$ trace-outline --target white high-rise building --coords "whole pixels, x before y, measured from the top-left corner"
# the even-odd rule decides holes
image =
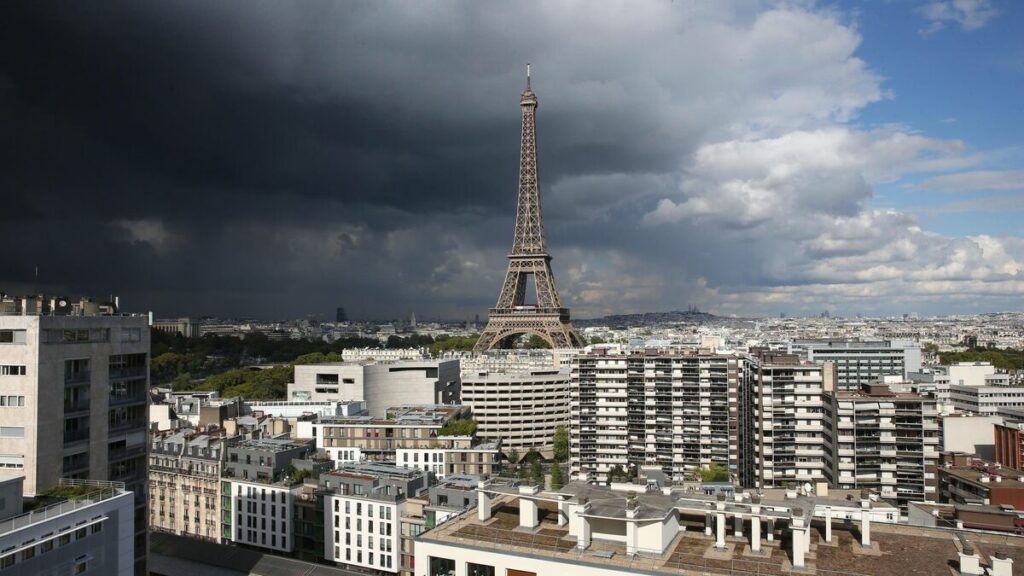
[[[829,463],[832,448],[826,432],[826,416],[827,397],[834,389],[834,369],[831,363],[819,364],[803,361],[795,356],[768,353],[756,357],[750,399],[754,406],[749,424],[751,431],[750,444],[742,461],[746,465],[741,480],[743,485],[760,488],[786,487],[795,482],[800,484],[832,481]]]
[[[642,467],[656,467],[680,482],[714,463],[734,474],[739,474],[739,395],[741,386],[749,378],[750,362],[746,357],[732,354],[706,354],[648,349],[632,351],[612,347],[597,349],[577,356],[573,363],[570,393],[570,471],[572,479],[605,482],[614,469],[632,473]]]
[[[879,492],[880,497],[896,501],[903,508],[910,501],[936,500],[936,471],[941,440],[936,399],[913,393],[894,393],[885,385],[866,385],[860,391],[838,391],[830,399],[833,418],[825,421],[830,425],[829,434],[833,439],[832,470],[834,486],[840,489],[869,489]]]
[[[147,442],[149,382],[148,372],[150,332],[145,316],[80,316],[0,315],[0,474],[24,476],[25,496],[34,496],[55,485],[60,478],[98,480],[124,482],[127,490],[134,493],[138,517],[136,539],[137,571],[146,573]]]

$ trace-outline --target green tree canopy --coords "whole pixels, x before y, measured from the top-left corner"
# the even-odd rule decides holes
[[[553,436],[553,448],[554,458],[556,462],[564,462],[568,460],[569,456],[569,437],[568,432],[564,426],[558,426]]]
[[[557,461],[551,468],[551,490],[557,490],[563,487],[564,483],[563,476],[561,470],[561,465]]]
[[[531,480],[536,484],[543,488],[544,484],[544,477],[543,468],[541,463],[539,459],[532,462],[530,470]]]
[[[704,482],[726,482],[730,480],[730,474],[728,469],[714,462],[701,470],[701,480]]]
[[[476,420],[471,419],[467,420],[451,420],[440,429],[438,433],[439,436],[470,436],[474,435],[477,428],[477,424]]]
[[[538,335],[534,334],[529,337],[529,338],[525,346],[526,348],[531,349],[549,349],[550,347],[549,343],[544,339]]]

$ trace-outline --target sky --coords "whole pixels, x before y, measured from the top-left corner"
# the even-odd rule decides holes
[[[721,315],[952,314],[1024,309],[1024,24],[1024,4],[1010,0],[846,1],[359,2],[283,1],[7,2],[0,4],[0,246],[0,292],[119,296],[125,309],[172,316],[331,317],[338,306],[361,319],[483,317],[498,295],[511,245],[517,186],[520,109],[527,61],[537,96],[538,164],[547,239],[562,300],[576,317],[697,307]]]

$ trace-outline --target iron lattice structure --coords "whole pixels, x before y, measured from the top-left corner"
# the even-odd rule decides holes
[[[522,116],[519,188],[514,240],[505,279],[495,307],[490,309],[488,322],[473,350],[477,352],[494,348],[510,348],[514,339],[524,334],[534,334],[540,336],[553,348],[581,346],[583,341],[571,325],[569,309],[562,306],[551,267],[551,259],[546,246],[538,182],[535,115],[538,101],[531,88],[528,70],[526,88],[520,99]],[[537,305],[526,305],[525,300],[529,276],[534,278]]]

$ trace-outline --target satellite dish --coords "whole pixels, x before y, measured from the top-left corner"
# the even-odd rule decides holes
[[[804,484],[804,490],[805,494],[810,494],[812,489],[812,485],[808,482]]]
[[[67,305],[67,301],[62,299],[58,301],[58,305],[61,307],[66,307]]]

